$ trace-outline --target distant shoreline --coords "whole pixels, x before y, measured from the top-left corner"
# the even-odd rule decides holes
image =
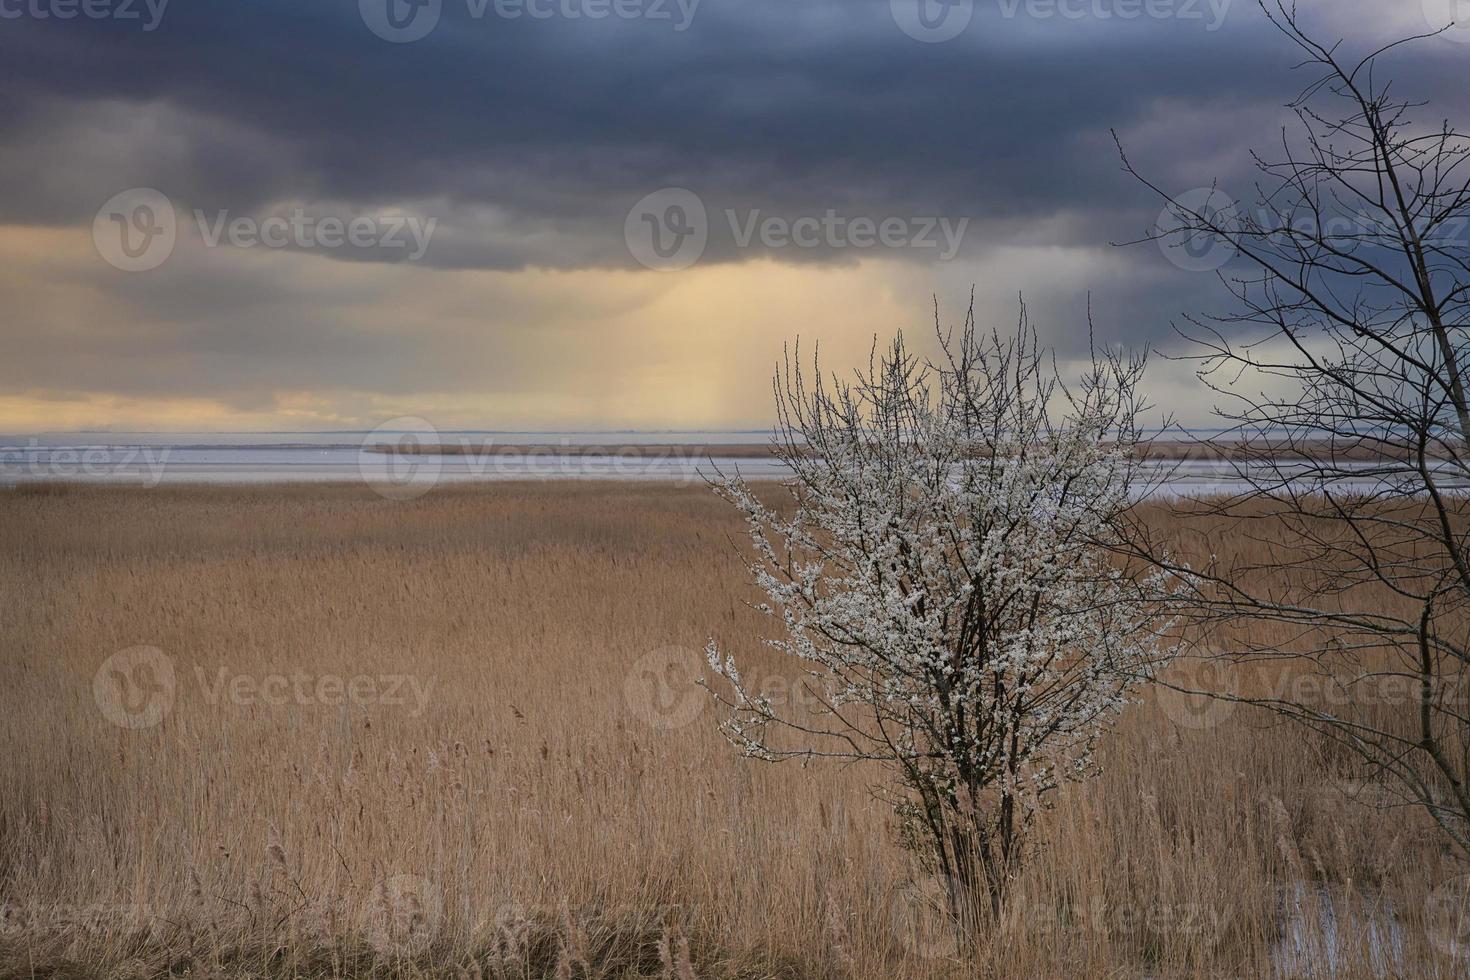
[[[602,457],[656,459],[706,458],[714,459],[767,459],[776,456],[770,443],[675,443],[577,444],[573,445],[448,442],[440,443],[409,442],[402,444],[380,443],[366,446],[364,451],[397,455]],[[1179,440],[1142,441],[1145,459],[1166,461],[1209,460],[1244,460],[1268,458],[1347,462],[1385,462],[1402,456],[1390,456],[1371,445],[1332,446],[1326,442],[1305,444],[1296,448],[1263,440],[1209,444]]]

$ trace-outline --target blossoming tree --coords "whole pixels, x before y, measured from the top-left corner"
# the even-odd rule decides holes
[[[904,839],[944,878],[955,914],[998,913],[1034,816],[1060,784],[1094,773],[1093,750],[1139,683],[1170,655],[1142,582],[1108,559],[1114,523],[1144,479],[1138,454],[1142,358],[1096,353],[1077,385],[1064,385],[1022,313],[1018,332],[1006,338],[976,329],[972,304],[960,335],[940,332],[940,359],[917,358],[899,336],[850,382],[806,372],[790,356],[776,377],[776,452],[794,474],[782,503],[737,476],[722,476],[715,489],[745,514],[754,548],[750,569],[769,600],[760,608],[781,622],[783,635],[766,641],[803,673],[804,704],[779,704],[743,680],[737,664],[711,641],[707,685],[729,709],[722,728],[735,745],[758,760],[826,759],[882,763],[893,776],[882,791],[899,812]]]

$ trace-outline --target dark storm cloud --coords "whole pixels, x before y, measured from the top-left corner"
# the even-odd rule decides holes
[[[129,185],[157,186],[185,207],[249,214],[293,201],[353,210],[400,204],[439,217],[438,238],[424,260],[442,266],[502,268],[629,265],[622,222],[633,202],[661,186],[688,186],[706,203],[712,230],[705,262],[737,255],[725,211],[793,218],[836,210],[846,217],[939,216],[970,219],[966,242],[972,248],[1036,234],[1035,222],[1066,217],[1048,231],[1058,244],[1097,244],[1138,234],[1158,206],[1120,175],[1105,131],[1135,129],[1164,114],[1193,131],[1191,140],[1141,139],[1146,165],[1175,182],[1213,139],[1226,148],[1243,134],[1197,123],[1245,107],[1258,111],[1229,116],[1267,138],[1289,89],[1289,52],[1246,0],[1229,4],[1216,31],[1206,0],[1177,0],[1200,17],[1076,20],[1003,14],[1008,5],[982,0],[964,34],[944,44],[919,43],[898,30],[887,3],[702,0],[683,31],[673,28],[689,11],[665,0],[671,20],[500,19],[492,5],[476,18],[467,0],[443,0],[443,17],[430,35],[414,43],[388,44],[367,29],[356,2],[211,2],[171,0],[155,30],[109,20],[0,20],[5,106],[0,112],[0,222],[86,223],[103,200]],[[1414,72],[1443,90],[1456,76],[1436,60],[1465,54],[1441,47]],[[781,252],[790,261],[852,257],[819,247]]]
[[[887,1],[661,0],[672,20],[514,19],[471,15],[470,0],[442,0],[442,19],[425,39],[391,44],[370,31],[355,0],[169,0],[155,29],[120,19],[0,17],[0,224],[87,228],[102,203],[127,187],[157,187],[174,201],[186,226],[197,208],[209,215],[360,214],[395,207],[439,222],[420,264],[440,269],[638,269],[623,235],[630,207],[665,186],[694,190],[709,215],[705,265],[769,255],[784,263],[850,263],[873,252],[830,247],[738,247],[730,226],[764,218],[937,219],[966,223],[959,259],[936,264],[934,250],[895,251],[929,267],[949,304],[985,275],[1023,279],[1043,331],[1066,352],[1085,348],[1088,291],[1101,338],[1141,343],[1163,339],[1176,312],[1208,308],[1220,298],[1213,277],[1176,270],[1150,245],[1119,258],[1107,244],[1143,235],[1160,204],[1120,172],[1108,129],[1121,130],[1136,162],[1178,192],[1220,178],[1237,194],[1248,188],[1244,141],[1270,146],[1285,102],[1305,80],[1288,74],[1292,53],[1247,0],[1153,0],[1187,16],[1155,18],[1028,16],[1030,0],[981,0],[965,33],[945,43],[920,43],[898,28]],[[184,250],[160,271],[134,276],[93,261],[10,278],[2,380],[7,387],[201,395],[244,407],[269,401],[270,390],[534,390],[572,350],[587,346],[575,325],[547,332],[559,304],[517,309],[517,290],[500,283],[456,308],[452,296],[380,297],[363,278],[319,275],[322,266],[227,260]],[[1440,42],[1399,63],[1402,90],[1434,99],[1437,113],[1464,119],[1467,46]],[[401,261],[402,254],[340,248],[303,263]],[[1014,279],[1002,280],[990,307],[1009,318]],[[61,0],[0,0],[0,12],[52,6]],[[624,311],[597,309],[566,319],[592,325]],[[86,317],[72,312],[77,295],[96,300]],[[1035,249],[1018,270],[1013,249]],[[1374,40],[1401,32],[1369,27]]]

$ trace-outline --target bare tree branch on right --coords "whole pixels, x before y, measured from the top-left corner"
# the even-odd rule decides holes
[[[1266,708],[1324,735],[1377,805],[1422,807],[1462,857],[1470,855],[1470,729],[1465,673],[1470,647],[1466,616],[1470,598],[1469,413],[1465,374],[1470,316],[1470,141],[1447,121],[1430,121],[1428,106],[1399,96],[1384,72],[1387,57],[1430,35],[1406,38],[1355,59],[1309,35],[1294,8],[1279,2],[1263,8],[1281,33],[1299,48],[1311,80],[1290,104],[1297,120],[1273,154],[1255,154],[1255,199],[1226,208],[1182,205],[1136,169],[1119,142],[1124,169],[1165,199],[1170,226],[1144,236],[1167,247],[1228,246],[1237,256],[1219,277],[1234,297],[1228,315],[1188,318],[1179,330],[1191,342],[1198,375],[1215,395],[1223,432],[1206,440],[1245,490],[1180,507],[1209,521],[1210,534],[1258,537],[1262,560],[1177,570],[1190,585],[1185,610],[1199,654],[1314,682],[1205,692]],[[1128,548],[1169,566],[1149,527],[1135,520]]]

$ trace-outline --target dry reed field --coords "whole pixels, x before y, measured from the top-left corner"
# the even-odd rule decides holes
[[[746,977],[1463,977],[1448,900],[1461,873],[1418,811],[1372,809],[1354,791],[1349,760],[1302,733],[1241,708],[1161,694],[1130,708],[1103,752],[1104,775],[1064,793],[1044,819],[1001,922],[973,948],[959,949],[935,910],[939,892],[896,841],[890,813],[870,796],[880,771],[742,761],[716,731],[717,708],[692,684],[707,637],[767,671],[767,690],[791,693],[759,638],[772,625],[744,604],[756,598],[737,555],[743,527],[704,487],[569,483],[442,487],[413,502],[386,501],[363,487],[23,489],[0,496],[0,756],[0,973],[5,976]]]

